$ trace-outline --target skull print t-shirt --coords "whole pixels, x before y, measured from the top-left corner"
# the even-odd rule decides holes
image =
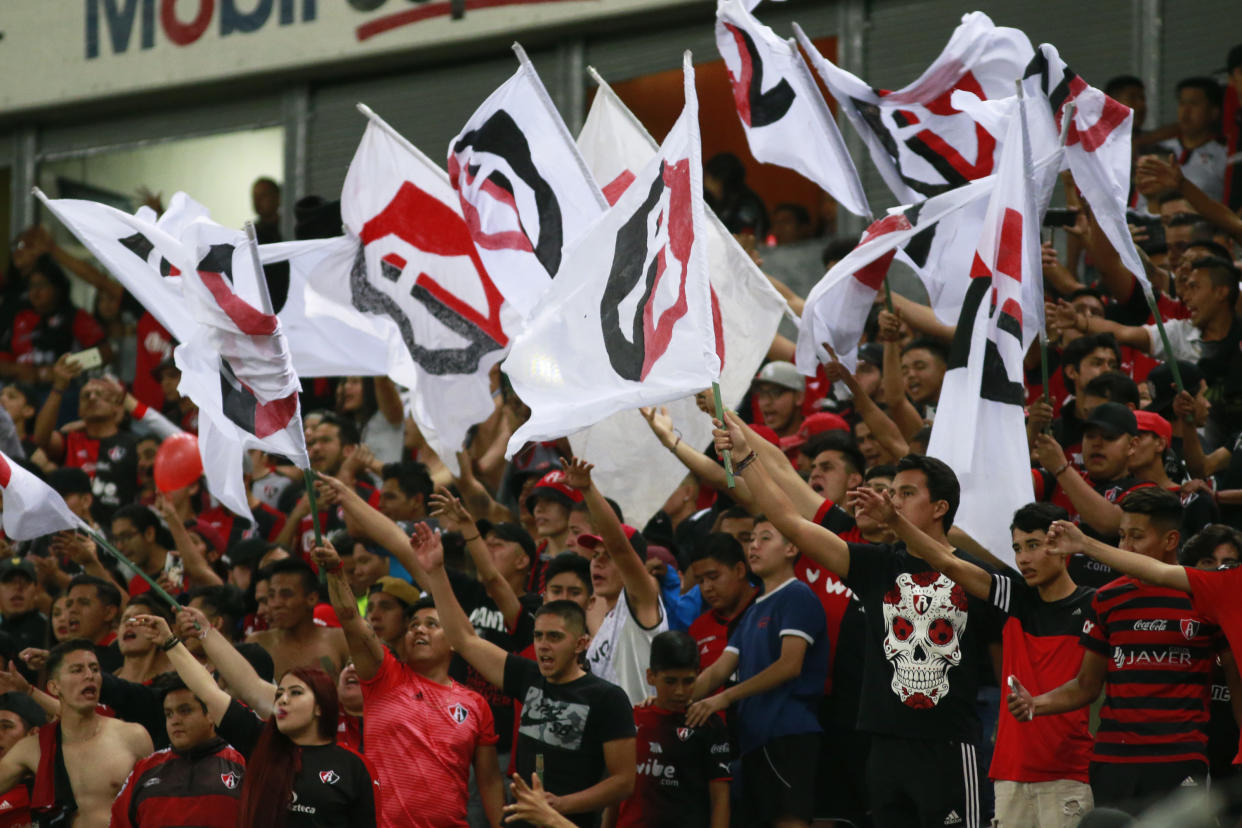
[[[862,696],[859,711],[859,729],[869,732],[920,740],[978,741],[980,726],[975,706],[980,673],[987,665],[987,645],[1001,638],[997,612],[986,603],[969,596],[963,588],[906,551],[904,544],[849,544],[850,558],[848,576],[843,580],[862,600],[866,619]],[[988,569],[982,563],[959,550],[957,556]]]

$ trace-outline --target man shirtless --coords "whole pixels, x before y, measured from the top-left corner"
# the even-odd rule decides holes
[[[46,727],[21,739],[0,761],[0,790],[7,790],[27,775],[36,774],[31,810],[47,818],[58,810],[67,809],[69,818],[63,824],[80,828],[103,828],[109,824],[112,803],[136,762],[153,752],[152,741],[143,726],[96,714],[101,682],[100,667],[91,641],[73,638],[55,647],[47,656],[48,692],[60,701],[61,715],[59,725]],[[57,781],[55,755],[44,756],[44,750],[54,751],[59,738],[68,787]]]
[[[268,596],[268,619],[271,629],[254,633],[246,641],[260,644],[272,657],[276,677],[291,669],[308,665],[322,668],[335,679],[349,659],[348,645],[341,629],[316,625],[313,612],[319,598],[319,585],[313,570],[300,559],[291,558],[279,561],[269,567]]]

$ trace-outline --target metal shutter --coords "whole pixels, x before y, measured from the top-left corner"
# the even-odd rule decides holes
[[[197,101],[186,106],[152,109],[111,118],[94,120],[77,120],[71,124],[48,126],[40,134],[39,153],[42,159],[70,156],[95,150],[154,141],[172,140],[282,124],[281,98],[277,93],[224,100]]]
[[[715,13],[713,6],[704,5],[695,22],[658,27],[656,25],[615,36],[589,36],[586,43],[586,63],[595,67],[608,82],[616,82],[681,67],[683,51],[692,50],[696,63],[719,60],[714,37]],[[784,37],[792,37],[790,23],[797,21],[811,38],[835,34],[838,26],[838,3],[819,0],[812,2],[791,1],[783,3],[765,3],[756,12],[762,22]]]
[[[1176,84],[1185,77],[1211,75],[1224,69],[1228,49],[1242,41],[1242,11],[1237,0],[1197,0],[1193,3],[1166,3],[1162,15],[1160,53],[1161,57],[1160,90],[1147,90],[1149,107],[1158,102],[1160,122],[1167,123],[1176,120]],[[1148,127],[1156,126],[1149,117]]]
[[[510,51],[504,50],[496,55],[460,64],[432,66],[392,76],[366,79],[320,87],[312,91],[307,156],[307,193],[337,199],[347,170],[365,127],[365,118],[354,108],[357,102],[365,103],[435,162],[443,166],[449,142],[479,105],[517,70],[517,60]],[[546,50],[529,54],[554,102],[562,98],[556,51]]]

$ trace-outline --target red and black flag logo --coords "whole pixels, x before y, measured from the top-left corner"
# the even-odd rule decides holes
[[[736,105],[740,116],[747,125],[753,128],[763,127],[779,121],[789,110],[795,100],[795,92],[788,80],[783,78],[769,90],[763,91],[764,69],[761,56],[750,34],[731,24],[724,23],[725,28],[731,33],[737,46],[741,67],[740,75],[731,77]]]

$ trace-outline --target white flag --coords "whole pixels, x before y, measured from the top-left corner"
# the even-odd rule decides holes
[[[79,528],[85,525],[69,508],[61,496],[48,485],[0,451],[0,494],[3,500],[0,515],[5,535],[11,540],[20,541],[31,540],[51,533]]]
[[[1088,203],[1098,224],[1120,256],[1122,263],[1139,281],[1150,297],[1152,290],[1129,230],[1125,213],[1128,199],[1131,164],[1133,112],[1087,83],[1063,62],[1054,46],[1042,43],[1026,70],[1024,81],[1026,94],[1046,99],[1059,131],[1067,105],[1072,101],[1076,107],[1066,136],[1065,158],[1076,185]],[[1047,150],[1037,144],[1032,148],[1036,157]]]
[[[377,334],[400,348],[409,367],[392,379],[410,389],[411,413],[436,454],[452,469],[470,427],[485,420],[494,410],[488,379],[489,369],[501,359],[520,320],[492,279],[481,249],[477,248],[445,173],[367,109],[370,121],[345,180],[341,214],[355,242],[355,260],[347,282],[311,281],[321,295],[372,318]]]
[[[619,199],[568,250],[564,263],[573,280],[558,280],[503,364],[519,396],[531,407],[531,417],[508,442],[509,457],[528,442],[570,435],[619,411],[681,398],[710,386],[720,375],[723,345],[708,283],[697,102],[688,52],[684,62],[686,106],[655,157],[645,165]]]
[[[927,454],[945,461],[957,475],[961,488],[961,501],[954,523],[1002,561],[1014,565],[1009,527],[1015,510],[1034,500],[1024,416],[1023,357],[1035,332],[1024,330],[1024,304],[1039,295],[1042,273],[1040,265],[1040,217],[1035,205],[1039,197],[1031,191],[1021,124],[1013,116],[975,255],[969,287],[952,348]]]
[[[561,268],[567,247],[607,206],[534,68],[519,45],[513,45],[520,63],[518,71],[483,103],[448,147],[448,172],[453,188],[458,191],[462,212],[486,268],[505,297],[523,317],[529,316]]]
[[[787,305],[710,209],[706,209],[706,240],[709,279],[720,308],[725,356],[719,381],[724,405],[731,408],[740,403],[765,355]],[[624,410],[571,436],[570,444],[577,455],[591,458],[602,478],[610,481],[609,495],[615,497],[630,520],[639,526],[655,513],[685,476],[685,467],[653,438],[642,438],[649,431],[638,410]],[[579,150],[611,203],[615,202],[660,148],[607,84],[595,74],[599,87],[578,139]],[[711,442],[711,419],[699,410],[692,397],[669,401],[669,410],[686,444],[703,448]]]
[[[223,227],[203,218],[192,223],[183,235],[184,247],[198,258],[197,266],[183,274],[183,296],[198,327],[173,353],[182,375],[178,389],[199,407],[199,442],[204,472],[213,495],[236,514],[249,517],[250,511],[242,476],[244,450],[254,448],[285,457],[302,469],[310,468],[299,406],[299,380],[278,318],[271,312],[264,275],[256,266],[255,249],[244,233]]]
[[[717,9],[716,42],[729,74],[737,110],[753,156],[759,161],[787,167],[810,179],[853,214],[869,218],[871,214],[856,168],[846,148],[836,122],[792,40],[783,40],[753,17],[740,0],[721,0]]]

